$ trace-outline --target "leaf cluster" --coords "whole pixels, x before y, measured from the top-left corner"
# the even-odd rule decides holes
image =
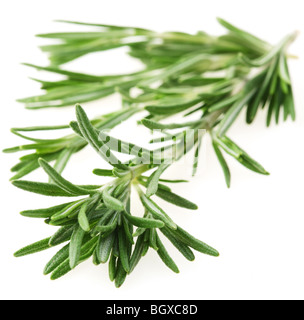
[[[118,165],[112,162],[113,155],[107,158],[108,163],[113,166],[113,170],[99,169],[94,170],[94,173],[100,176],[116,176],[114,180],[102,186],[88,185],[76,185],[67,180],[52,167],[43,157],[38,160],[40,166],[48,176],[51,182],[45,183],[22,180],[15,180],[12,184],[21,189],[47,196],[70,197],[82,197],[74,201],[48,208],[29,210],[20,213],[24,216],[34,218],[43,218],[48,225],[60,227],[52,236],[24,247],[15,253],[17,257],[41,251],[67,242],[53,257],[46,265],[44,271],[45,275],[51,273],[51,279],[57,279],[73,269],[80,263],[92,257],[94,265],[109,262],[109,276],[116,286],[120,287],[128,274],[132,272],[140,260],[147,252],[149,248],[153,248],[165,264],[175,272],[179,272],[178,268],[163,244],[159,233],[161,233],[190,261],[194,260],[194,255],[191,249],[213,256],[218,256],[218,252],[211,247],[192,236],[176,224],[168,215],[150,196],[154,195],[174,205],[193,210],[197,209],[196,205],[190,201],[172,192],[169,187],[159,182],[160,175],[165,169],[160,165],[154,169],[152,174],[148,177],[141,174],[152,169],[147,164],[135,165],[131,164],[127,165],[118,161]],[[77,117],[77,125],[86,142],[95,148],[95,136],[96,132],[83,109],[78,105],[76,109]],[[145,213],[142,218],[131,214],[131,184],[134,184],[141,200]],[[139,185],[143,186],[146,190],[145,194]],[[117,176],[117,169],[121,169],[119,175]],[[99,152],[104,159],[104,154]]]
[[[17,188],[47,196],[78,198],[72,201],[48,208],[21,211],[22,216],[44,219],[46,224],[60,228],[51,236],[21,249],[14,254],[20,256],[37,252],[59,245],[65,244],[46,265],[43,273],[51,275],[51,279],[57,279],[73,269],[80,263],[91,258],[95,265],[107,263],[110,280],[119,288],[149,249],[155,250],[165,265],[175,272],[180,272],[162,241],[163,236],[189,261],[194,260],[194,250],[213,256],[218,256],[218,251],[197,239],[181,228],[157,203],[157,198],[185,209],[196,210],[197,206],[192,202],[173,192],[167,184],[186,181],[162,179],[162,175],[174,163],[190,152],[194,151],[193,176],[198,168],[200,151],[205,133],[210,135],[213,149],[224,174],[227,187],[231,186],[231,175],[225,156],[230,156],[248,169],[267,176],[269,172],[229,137],[228,132],[244,110],[246,124],[252,124],[261,109],[267,109],[266,126],[270,125],[273,118],[277,124],[279,120],[296,119],[292,85],[287,62],[288,48],[296,34],[287,35],[281,42],[274,46],[255,36],[234,26],[222,19],[217,19],[227,32],[219,36],[214,36],[201,31],[194,34],[179,32],[157,32],[141,28],[95,24],[66,21],[61,22],[90,26],[94,30],[86,32],[69,32],[42,34],[37,36],[60,42],[40,47],[49,55],[50,65],[45,67],[30,64],[25,64],[35,69],[56,74],[64,79],[56,81],[34,80],[40,83],[43,94],[18,100],[29,109],[54,108],[76,105],[76,120],[66,125],[35,126],[11,129],[14,134],[31,143],[5,149],[4,152],[30,151],[11,169],[14,174],[11,181]],[[142,70],[128,74],[112,75],[94,75],[66,70],[64,64],[93,52],[108,50],[119,47],[127,47],[130,56],[142,62]],[[77,185],[63,177],[63,172],[71,157],[87,146],[92,148],[112,169],[96,168],[93,173],[101,177],[112,177],[112,181],[99,185]],[[150,140],[151,150],[111,136],[109,131],[138,113],[143,114],[138,124],[150,130],[160,131],[162,135]],[[80,103],[96,100],[118,92],[122,102],[122,109],[90,119]],[[52,139],[33,138],[26,133],[65,130],[72,131],[67,135]],[[50,180],[46,183],[20,179],[39,168],[44,170]],[[139,197],[144,212],[142,217],[132,215],[131,199],[134,189]],[[120,161],[121,153],[131,156],[129,161]]]

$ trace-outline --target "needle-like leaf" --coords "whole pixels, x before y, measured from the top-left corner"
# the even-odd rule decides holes
[[[16,181],[12,181],[12,184],[17,187],[26,191],[48,196],[72,197],[73,197],[77,196],[73,193],[68,192],[55,185],[47,183],[36,182],[23,180],[14,180]]]
[[[196,250],[203,253],[213,256],[219,256],[219,255],[218,251],[201,241],[195,238],[187,232],[180,227],[178,226],[176,230],[175,232],[174,230],[174,235],[186,244]]]
[[[169,166],[168,164],[164,163],[158,166],[158,167],[149,178],[147,181],[147,189],[146,193],[147,197],[150,197],[156,193],[158,189],[159,180],[161,175]]]
[[[65,246],[56,253],[46,265],[43,272],[46,275],[50,273],[55,270],[58,266],[66,260],[68,259],[69,253],[69,244],[68,244]]]
[[[88,220],[86,212],[87,212],[88,202],[84,202],[81,207],[78,214],[78,222],[81,228],[85,231],[89,231],[90,229],[90,227],[89,220]]]
[[[115,238],[115,234],[113,233],[112,232],[109,236],[105,237],[100,236],[99,239],[99,241],[96,248],[96,252],[98,260],[102,263],[106,263],[108,261],[113,245]]]
[[[88,190],[78,187],[73,184],[65,179],[43,159],[39,159],[39,163],[40,165],[49,176],[59,187],[67,192],[68,192],[75,195],[75,196],[91,194]]]
[[[168,215],[152,200],[148,198],[142,193],[140,193],[140,198],[144,206],[155,218],[160,220],[162,221],[171,228],[175,230],[177,226],[176,225]]]
[[[47,239],[44,239],[29,245],[15,252],[14,255],[15,257],[19,257],[31,254],[45,250],[50,248],[49,242],[50,238],[45,238]]]
[[[107,146],[101,142],[95,130],[83,109],[82,109],[80,105],[76,105],[76,113],[79,126],[83,136],[84,136],[90,145],[108,162],[115,167],[122,169],[128,169],[125,165],[121,164],[121,162],[115,157]]]
[[[69,250],[69,264],[71,269],[73,269],[77,264],[79,260],[81,253],[81,248],[84,235],[85,235],[85,232],[80,226],[74,230],[71,238]]]
[[[103,200],[106,206],[110,209],[112,209],[119,212],[123,211],[125,208],[124,204],[119,200],[116,198],[112,197],[108,190],[111,188],[106,188],[103,192],[102,194]]]
[[[69,203],[63,204],[55,206],[48,208],[39,209],[29,210],[25,210],[19,213],[22,215],[26,217],[39,218],[49,218],[51,217],[58,212],[65,208],[69,205],[73,203],[71,202]]]
[[[127,220],[134,225],[138,227],[145,228],[161,228],[165,225],[164,222],[156,219],[144,218],[133,216],[129,214],[125,211],[124,214]]]
[[[226,162],[226,161],[217,145],[213,141],[213,146],[215,153],[222,168],[224,174],[227,187],[229,188],[230,186],[231,177],[229,168]]]
[[[179,270],[175,263],[168,253],[160,239],[158,235],[156,235],[156,243],[158,248],[157,252],[162,261],[166,264],[168,268],[170,268],[173,272],[178,273],[179,273]]]

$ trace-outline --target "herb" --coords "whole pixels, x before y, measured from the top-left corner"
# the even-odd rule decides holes
[[[165,210],[158,205],[155,197],[186,209],[196,210],[197,206],[192,202],[173,192],[167,184],[186,182],[182,180],[162,179],[163,173],[174,163],[190,152],[194,151],[193,176],[199,164],[199,152],[205,133],[210,135],[214,151],[224,175],[227,186],[231,186],[231,176],[224,154],[229,155],[250,170],[265,175],[270,174],[227,135],[229,130],[244,109],[248,125],[252,123],[260,109],[267,108],[266,125],[270,125],[272,118],[277,123],[288,118],[295,119],[295,111],[291,81],[287,63],[287,49],[297,34],[287,35],[278,45],[273,46],[223,20],[217,19],[228,32],[220,36],[213,36],[200,31],[195,34],[176,32],[158,33],[148,29],[68,22],[95,27],[100,31],[43,34],[39,37],[61,40],[60,44],[43,45],[42,50],[49,54],[50,66],[44,67],[26,64],[31,67],[64,76],[64,80],[51,82],[40,80],[44,94],[19,100],[29,109],[62,107],[76,104],[76,120],[67,125],[25,127],[12,129],[12,133],[31,142],[31,143],[3,150],[9,152],[33,150],[30,154],[21,157],[19,162],[11,169],[14,173],[11,181],[17,188],[47,196],[68,197],[78,197],[73,201],[48,208],[29,210],[20,213],[26,217],[43,218],[47,224],[59,227],[54,235],[17,251],[16,256],[34,253],[67,242],[46,265],[43,273],[51,275],[51,279],[57,279],[91,257],[95,265],[109,262],[109,278],[119,288],[150,248],[156,250],[161,260],[174,272],[180,272],[161,240],[164,235],[187,260],[195,260],[192,249],[212,256],[219,256],[216,250],[192,236],[175,223]],[[61,65],[92,52],[107,50],[122,46],[129,47],[129,55],[140,60],[145,67],[141,70],[131,74],[97,76],[65,70]],[[87,146],[92,147],[112,169],[97,168],[92,172],[98,176],[113,177],[112,181],[102,185],[76,185],[62,176],[71,156]],[[138,113],[144,114],[138,123],[150,130],[157,130],[162,135],[151,139],[151,150],[111,136],[108,131]],[[120,93],[123,109],[90,120],[80,104],[113,94]],[[39,139],[28,136],[27,132],[60,130],[69,128],[74,131],[68,135],[53,139]],[[49,183],[19,180],[40,167],[49,177]],[[132,215],[131,196],[134,191],[139,195],[144,213],[142,217]],[[120,160],[120,152],[131,158],[124,162]],[[191,114],[191,120],[175,121],[177,115],[187,119]]]
[[[218,257],[218,252],[190,235],[177,226],[162,208],[145,194],[139,185],[147,186],[145,182],[158,171],[161,166],[143,164],[135,165],[136,157],[127,165],[116,159],[124,172],[118,177],[102,186],[78,186],[67,180],[42,158],[38,160],[40,166],[51,179],[52,183],[42,183],[20,180],[12,181],[15,186],[24,190],[49,196],[85,197],[72,202],[49,208],[30,210],[22,212],[24,216],[47,219],[45,221],[48,225],[60,226],[59,230],[51,237],[28,246],[16,252],[14,256],[21,256],[44,250],[68,241],[70,243],[63,248],[46,264],[45,273],[52,273],[51,278],[56,279],[70,271],[80,263],[92,257],[95,264],[106,263],[110,257],[116,260],[110,269],[110,279],[115,281],[117,288],[122,284],[126,276],[133,270],[143,254],[150,247],[156,250],[166,265],[174,271],[178,272],[176,265],[164,247],[158,235],[161,231],[188,259],[193,260],[190,247],[198,251]],[[77,118],[77,124],[84,139],[95,148],[95,143],[101,143],[95,140],[96,131],[88,119],[83,109],[79,104],[76,108]],[[198,209],[195,204],[173,193],[167,187],[159,192],[155,190],[154,194],[175,205],[190,209]],[[130,201],[132,184],[135,186],[143,204],[145,211],[144,218],[131,215]],[[117,165],[112,162],[113,159],[110,155],[107,159],[103,153],[99,154],[113,166],[113,176]],[[109,176],[109,170],[96,169],[95,172]],[[155,169],[148,179],[141,174]],[[132,246],[136,241],[135,248],[132,253]],[[133,227],[137,227],[135,234]]]

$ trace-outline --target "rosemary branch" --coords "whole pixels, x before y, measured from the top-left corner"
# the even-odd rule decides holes
[[[76,120],[67,125],[39,126],[12,129],[12,133],[32,143],[6,149],[3,152],[35,151],[20,158],[19,162],[11,170],[15,173],[11,180],[15,186],[24,190],[48,196],[73,197],[85,197],[55,207],[22,211],[22,215],[34,218],[43,218],[48,225],[61,227],[52,236],[21,249],[14,254],[18,256],[34,253],[67,242],[46,265],[44,273],[51,274],[51,279],[59,278],[92,256],[95,265],[109,262],[109,277],[119,288],[150,247],[156,250],[162,261],[174,272],[178,272],[178,268],[161,241],[160,232],[191,262],[194,258],[193,249],[212,256],[219,256],[218,251],[192,236],[175,223],[169,216],[151,197],[156,196],[172,204],[191,210],[198,209],[194,203],[172,192],[167,184],[185,181],[162,179],[162,175],[170,166],[194,149],[193,174],[197,171],[199,150],[206,131],[211,137],[213,148],[224,174],[227,187],[231,186],[231,175],[223,152],[234,158],[245,167],[260,174],[269,175],[263,167],[227,136],[229,129],[239,117],[242,110],[246,110],[246,123],[252,123],[260,109],[267,108],[266,126],[274,117],[276,124],[280,120],[295,119],[295,111],[292,86],[287,63],[287,48],[295,38],[295,33],[286,36],[278,45],[274,46],[223,20],[217,19],[228,32],[220,36],[213,36],[200,31],[193,35],[180,32],[170,32],[158,33],[147,29],[74,22],[67,22],[97,27],[100,31],[84,32],[54,33],[38,35],[45,38],[59,39],[61,43],[44,46],[40,49],[49,54],[50,66],[44,67],[26,64],[37,69],[65,76],[64,80],[51,82],[40,80],[44,94],[18,100],[30,109],[61,107],[76,104]],[[129,47],[129,55],[141,61],[144,67],[141,71],[129,74],[97,76],[65,70],[61,65],[92,52],[107,50],[123,46]],[[76,185],[64,178],[62,174],[72,155],[88,146],[92,147],[113,169],[96,169],[92,172],[99,176],[111,176],[114,180],[102,185]],[[112,137],[104,129],[111,129],[138,113],[144,113],[139,123],[151,130],[161,130],[162,136],[150,140],[151,146],[160,142],[160,147],[149,149]],[[114,93],[120,93],[123,109],[90,120],[85,111],[79,104],[105,97]],[[75,132],[57,139],[38,139],[27,136],[25,132],[60,130],[70,128]],[[43,169],[49,177],[49,183],[18,180],[39,168]],[[133,189],[138,193],[144,210],[143,217],[134,216],[130,205]],[[176,114],[186,118],[192,115],[194,120],[174,123]],[[124,153],[131,157],[127,162],[119,161],[118,153]]]
[[[127,165],[112,157],[108,153],[108,161],[113,167],[112,171],[99,169],[94,172],[99,175],[116,175],[115,179],[102,186],[78,186],[65,179],[42,158],[38,159],[39,164],[53,182],[49,183],[41,183],[22,180],[12,181],[15,186],[24,190],[50,196],[80,197],[86,194],[85,198],[50,208],[22,211],[22,215],[34,218],[44,218],[47,224],[61,227],[53,236],[25,247],[14,253],[17,257],[47,249],[70,240],[69,244],[64,247],[47,263],[44,274],[52,273],[50,279],[56,279],[62,276],[90,257],[93,257],[94,264],[106,263],[110,258],[109,267],[109,274],[117,287],[121,286],[128,274],[133,271],[140,259],[147,251],[149,247],[155,249],[164,263],[175,272],[178,272],[178,268],[164,247],[158,234],[157,230],[161,231],[188,260],[193,260],[194,256],[191,248],[209,255],[218,256],[217,251],[189,234],[175,223],[150,197],[155,195],[175,205],[194,210],[198,207],[191,202],[171,192],[170,188],[159,183],[160,175],[169,165],[141,164],[134,165],[136,158]],[[96,131],[79,104],[76,108],[77,123],[83,138],[90,144],[104,157],[102,149],[104,146],[100,139],[96,139]],[[145,209],[145,214],[142,218],[131,215],[130,201],[131,191],[131,184],[134,184]],[[148,179],[141,174],[156,168]],[[146,194],[140,189],[139,184],[147,188]],[[178,143],[178,154],[181,154],[182,145]],[[132,248],[135,236],[137,240],[133,252]],[[139,227],[134,234],[133,230],[134,226]],[[115,159],[118,163],[112,163]]]

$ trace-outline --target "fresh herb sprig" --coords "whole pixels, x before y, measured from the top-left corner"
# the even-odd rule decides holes
[[[55,139],[39,139],[27,136],[23,132],[48,131],[75,128],[72,121],[70,125],[56,126],[43,126],[19,128],[14,128],[10,130],[16,135],[32,142],[32,143],[10,148],[3,150],[6,153],[26,151],[36,151],[19,158],[20,162],[11,168],[11,171],[15,173],[11,179],[14,180],[22,178],[40,167],[38,160],[42,158],[48,161],[55,161],[54,168],[60,173],[63,171],[72,155],[78,152],[87,146],[87,141],[81,138],[78,134],[74,133]],[[99,130],[112,129],[128,119],[138,111],[138,108],[134,107],[130,107],[101,116],[92,120],[91,122],[94,127]]]
[[[33,109],[51,107],[58,107],[95,100],[114,93],[116,89],[127,90],[131,88],[145,86],[161,80],[168,85],[174,80],[191,86],[195,83],[203,84],[209,79],[201,79],[204,72],[228,69],[235,74],[246,74],[251,70],[238,59],[240,52],[249,59],[256,59],[269,52],[271,46],[263,41],[247,33],[232,26],[220,18],[220,23],[230,30],[228,34],[216,37],[202,32],[193,35],[179,32],[168,32],[160,33],[145,29],[80,23],[74,22],[66,22],[97,27],[99,32],[84,32],[56,33],[37,35],[40,37],[59,40],[61,44],[42,46],[42,50],[48,53],[51,65],[47,67],[43,67],[30,64],[25,65],[44,71],[55,73],[66,77],[66,79],[53,82],[38,80],[42,85],[42,89],[46,90],[47,94],[18,100],[28,108]],[[142,70],[134,73],[119,75],[107,75],[99,76],[69,71],[58,67],[62,64],[93,52],[108,50],[120,46],[128,47],[130,55],[142,61],[144,65]]]
[[[45,273],[52,273],[51,278],[55,279],[65,274],[81,262],[92,257],[95,264],[109,262],[109,275],[118,288],[150,247],[155,249],[166,265],[177,273],[177,267],[161,242],[160,231],[190,261],[194,259],[192,249],[215,256],[217,251],[193,237],[177,225],[150,197],[155,196],[186,209],[197,209],[195,204],[173,193],[166,183],[181,180],[165,180],[160,177],[173,162],[177,161],[190,151],[194,150],[193,174],[197,171],[199,150],[204,136],[201,131],[210,133],[214,151],[223,170],[227,186],[231,184],[230,172],[223,151],[252,171],[267,175],[267,171],[232,140],[226,134],[244,109],[248,125],[254,121],[259,109],[267,108],[267,127],[273,118],[277,124],[281,117],[295,119],[292,86],[287,63],[287,52],[289,44],[294,40],[295,34],[287,35],[277,46],[273,46],[219,18],[220,23],[228,30],[227,34],[215,37],[202,32],[193,35],[176,32],[159,33],[149,30],[137,28],[97,25],[98,31],[39,35],[46,38],[60,39],[62,44],[43,46],[42,50],[49,53],[51,65],[47,67],[29,65],[37,69],[65,76],[64,80],[51,82],[39,80],[46,94],[19,100],[29,109],[61,107],[94,100],[118,92],[122,99],[123,109],[90,121],[79,104],[76,108],[77,121],[72,121],[69,125],[19,128],[12,129],[13,133],[34,143],[6,149],[5,153],[29,150],[36,151],[20,158],[20,162],[12,168],[14,185],[25,190],[49,196],[77,197],[86,196],[82,199],[45,209],[22,211],[23,216],[42,218],[50,225],[61,226],[55,235],[19,250],[16,256],[32,253],[69,241],[51,260],[45,268]],[[92,52],[107,50],[122,46],[129,46],[129,54],[143,62],[143,70],[130,74],[98,76],[64,70],[59,66]],[[64,179],[61,175],[71,156],[88,145],[92,146],[114,169],[97,169],[93,172],[100,176],[113,176],[114,180],[102,186],[76,185]],[[145,113],[139,123],[151,130],[162,130],[163,136],[151,139],[151,145],[161,143],[160,147],[153,150],[143,148],[112,137],[102,130],[115,127],[138,112]],[[54,139],[38,139],[26,136],[24,132],[67,129],[74,129],[74,134]],[[144,209],[143,217],[132,216],[130,207],[131,187],[137,191]],[[49,176],[49,183],[18,180],[38,168],[42,168]],[[133,156],[129,162],[122,162],[115,156],[117,152]],[[175,122],[176,114],[186,118],[191,115],[191,120]],[[186,149],[184,143],[191,140]],[[53,167],[48,163],[56,160]],[[143,159],[150,162],[142,164]]]
[[[222,153],[223,151],[234,157],[245,166],[260,173],[267,174],[265,170],[253,160],[239,147],[227,137],[227,131],[246,107],[246,123],[253,123],[259,109],[268,108],[266,123],[269,127],[272,117],[278,123],[281,115],[284,121],[289,117],[295,120],[295,112],[293,94],[287,62],[287,47],[294,40],[295,34],[287,35],[277,46],[273,46],[219,18],[220,23],[228,30],[227,34],[216,37],[199,32],[195,35],[173,32],[159,33],[139,28],[91,25],[100,28],[100,33],[62,33],[39,35],[46,38],[59,39],[64,43],[43,47],[43,51],[48,51],[53,65],[49,67],[35,67],[39,69],[65,75],[68,79],[52,82],[41,81],[43,89],[47,90],[47,94],[20,100],[29,108],[40,108],[69,105],[80,102],[93,100],[115,92],[120,92],[125,109],[92,121],[97,128],[112,128],[141,110],[148,112],[142,123],[152,129],[170,130],[190,126],[189,121],[182,123],[170,123],[169,118],[181,113],[185,117],[198,114],[197,120],[191,121],[197,126],[208,130],[211,134],[213,147],[225,174],[227,185],[230,186],[230,172]],[[111,48],[112,32],[120,39],[120,44],[130,48],[130,54],[142,60],[147,67],[139,72],[125,75],[95,76],[67,71],[55,66],[63,63],[62,57],[69,61],[93,51],[88,45],[86,52],[79,49],[78,44],[90,43],[100,37],[104,44],[93,50],[106,50]],[[20,178],[39,167],[38,158],[42,157],[49,161],[55,160],[59,163],[55,165],[61,173],[72,154],[82,149],[87,143],[79,141],[79,137],[70,136],[48,141],[36,139],[34,144],[6,149],[6,152],[35,149],[35,153],[21,158],[20,162],[11,169],[16,173],[12,179]],[[20,131],[49,130],[61,128],[60,127],[17,128],[12,132],[28,139],[33,139],[20,134]],[[124,40],[131,35],[139,37],[140,41],[129,42]],[[131,94],[135,88],[139,93]],[[98,95],[88,94],[90,90]],[[197,162],[192,172],[196,172]],[[158,61],[163,57],[167,61]],[[86,88],[82,97],[82,88]]]
[[[82,197],[77,200],[48,208],[22,211],[23,216],[35,218],[43,218],[48,225],[60,227],[53,236],[34,243],[19,250],[14,255],[18,257],[41,251],[67,242],[47,264],[44,270],[45,275],[51,273],[51,279],[57,279],[73,269],[80,263],[92,257],[94,265],[109,262],[109,276],[116,286],[120,287],[128,274],[132,272],[140,260],[146,253],[150,247],[156,250],[162,261],[172,270],[178,273],[178,268],[166,249],[159,234],[160,232],[190,261],[194,260],[194,254],[190,248],[212,256],[219,256],[216,250],[192,236],[175,223],[159,205],[150,198],[153,194],[172,204],[188,209],[194,210],[198,207],[190,201],[172,192],[169,187],[159,182],[161,172],[165,169],[163,164],[137,164],[138,157],[133,158],[127,165],[118,160],[98,137],[96,130],[92,125],[83,109],[78,104],[76,108],[77,120],[74,125],[79,129],[79,134],[89,144],[112,166],[114,170],[97,169],[93,172],[100,176],[115,176],[115,179],[101,186],[87,185],[76,185],[64,178],[43,157],[38,160],[40,166],[49,177],[52,183],[45,183],[22,180],[16,180],[12,182],[17,188],[47,196],[70,197]],[[144,209],[143,217],[131,215],[131,188],[133,184],[138,193]],[[148,177],[141,175],[151,170],[155,171]],[[125,149],[116,151],[131,154]],[[154,152],[154,158],[159,155]],[[146,188],[146,192],[139,186]],[[137,227],[135,233],[133,227]]]

